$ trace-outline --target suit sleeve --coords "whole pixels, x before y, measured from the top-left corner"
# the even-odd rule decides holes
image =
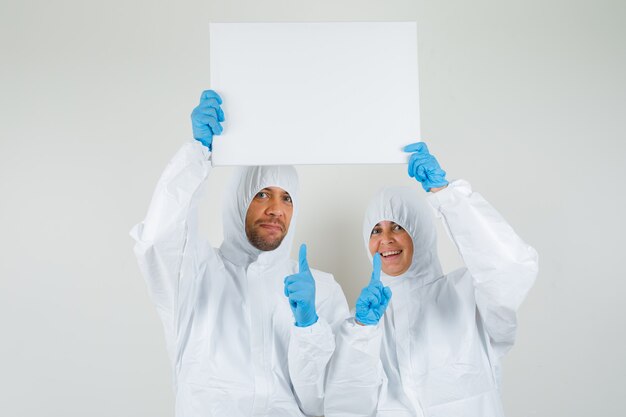
[[[179,354],[177,346],[179,331],[188,320],[192,310],[191,300],[196,292],[204,263],[212,253],[207,243],[198,237],[197,212],[201,189],[210,171],[209,151],[199,143],[194,141],[185,144],[168,164],[158,182],[145,219],[131,230],[131,235],[135,241],[134,251],[152,299],[163,322],[168,350],[174,364]]]
[[[495,352],[499,356],[504,355],[514,344],[517,325],[517,311],[535,281],[538,270],[538,259],[537,252],[520,238],[506,221],[479,193],[473,192],[469,183],[461,179],[451,183],[447,188],[429,196],[429,201],[441,219],[448,234],[455,244],[473,280],[476,304]]]
[[[384,376],[380,355],[382,336],[382,322],[375,326],[361,326],[351,317],[343,322],[337,336],[337,348],[331,361],[326,390],[325,417],[371,417],[376,416],[380,392]]]
[[[319,318],[314,325],[302,328],[296,326],[292,327],[289,345],[288,358],[289,371],[296,398],[302,411],[309,416],[320,416],[324,414],[325,383],[327,375],[329,362],[335,350],[335,334],[338,329],[349,313],[346,299],[341,288],[333,279],[330,295],[325,298],[316,302],[316,308]]]

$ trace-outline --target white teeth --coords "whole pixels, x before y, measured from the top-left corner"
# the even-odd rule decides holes
[[[384,257],[401,253],[401,250],[396,250],[398,251],[389,251],[383,252],[380,254]]]

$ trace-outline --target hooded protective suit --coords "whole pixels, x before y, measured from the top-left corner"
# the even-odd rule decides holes
[[[377,326],[359,326],[353,318],[346,320],[337,337],[337,348],[332,361],[326,392],[325,417],[381,416],[388,417],[426,416],[431,417],[494,417],[503,415],[499,389],[500,358],[513,346],[516,327],[516,312],[534,281],[537,273],[537,255],[534,249],[523,242],[495,209],[478,194],[473,192],[467,182],[460,180],[451,183],[447,188],[429,196],[428,200],[437,213],[464,260],[466,267],[443,276],[436,250],[436,231],[432,218],[431,209],[413,188],[387,188],[376,196],[367,210],[363,227],[363,235],[367,249],[371,232],[376,223],[384,220],[393,221],[405,228],[412,238],[414,247],[412,263],[408,271],[396,278],[381,273],[381,281],[392,290],[391,302]]]
[[[298,271],[298,264],[288,258],[294,234],[297,206],[297,175],[293,167],[246,167],[236,171],[224,205],[224,243],[216,250],[198,236],[197,211],[201,190],[210,170],[209,151],[196,141],[184,145],[168,165],[158,183],[146,219],[130,232],[136,241],[135,252],[150,292],[164,326],[167,346],[173,367],[177,417],[301,416],[323,414],[324,383],[328,362],[335,348],[333,330],[348,316],[348,307],[342,290],[330,274],[312,270],[316,286],[316,307],[319,320],[309,327],[296,327],[284,290],[283,278]],[[268,186],[278,186],[292,196],[294,211],[288,233],[279,247],[273,251],[263,252],[253,247],[245,236],[245,218],[248,206],[256,193]]]

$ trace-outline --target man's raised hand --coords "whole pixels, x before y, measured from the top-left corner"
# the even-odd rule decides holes
[[[307,253],[306,245],[302,244],[299,251],[299,273],[288,276],[284,279],[284,295],[289,298],[289,303],[295,319],[295,325],[299,327],[307,327],[317,322],[318,318],[315,307],[315,281],[310,271],[306,257]]]
[[[224,113],[221,108],[222,100],[220,96],[213,90],[207,90],[202,93],[199,105],[193,111],[191,115],[193,135],[195,139],[199,141],[210,150],[212,150],[212,141],[214,135],[220,135],[223,130],[221,124],[225,119]]]

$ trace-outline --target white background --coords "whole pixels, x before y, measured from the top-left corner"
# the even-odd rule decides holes
[[[626,137],[626,11],[623,1],[457,1],[437,2],[388,0],[180,1],[3,1],[0,6],[0,416],[172,416],[173,408],[170,373],[160,325],[135,262],[128,230],[144,217],[152,190],[165,163],[191,134],[189,114],[209,82],[208,22],[213,21],[418,21],[422,133],[450,177],[468,179],[540,253],[540,275],[520,313],[519,341],[504,362],[504,404],[508,417],[623,416],[626,337],[624,245],[626,200],[624,196]],[[352,304],[370,274],[361,238],[361,217],[367,200],[384,184],[413,184],[400,166],[362,166],[300,167],[303,205],[296,242],[307,241],[311,265],[335,273]],[[221,240],[221,192],[231,169],[219,168],[213,172],[203,226],[214,245]],[[441,241],[444,270],[460,265],[445,236]]]

